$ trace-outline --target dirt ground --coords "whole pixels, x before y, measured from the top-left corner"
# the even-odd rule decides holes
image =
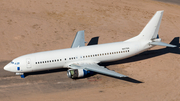
[[[161,0],[157,1],[151,0],[0,0],[0,61],[0,101],[30,101],[34,100],[43,101],[66,101],[73,100],[77,101],[81,100],[90,101],[94,100],[103,101],[115,100],[128,101],[180,101],[180,75],[179,77],[180,69],[180,51],[179,47],[180,27],[180,5],[178,0],[173,0],[172,4],[167,0]],[[61,49],[70,47],[77,31],[81,30],[85,30],[85,40],[88,42],[93,37],[99,36],[99,44],[112,42],[123,41],[139,34],[144,27],[155,13],[157,10],[164,10],[164,13],[159,31],[159,35],[163,42],[170,43],[177,45],[177,48],[169,48],[157,46],[148,51],[128,59],[107,63],[108,64],[107,68],[131,77],[131,79],[118,79],[98,74],[89,77],[76,80],[69,79],[66,74],[66,69],[61,69],[49,71],[45,71],[36,73],[30,73],[25,79],[21,79],[19,76],[15,76],[14,73],[7,72],[3,70],[4,65],[5,65],[13,59],[19,56],[30,53],[49,50]]]

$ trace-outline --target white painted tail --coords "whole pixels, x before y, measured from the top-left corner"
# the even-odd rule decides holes
[[[157,38],[160,25],[162,17],[164,11],[157,11],[156,13],[151,19],[141,32],[139,35],[125,41],[126,42],[130,42],[142,40],[149,40],[156,39]]]

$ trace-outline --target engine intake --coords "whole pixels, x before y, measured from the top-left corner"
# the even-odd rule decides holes
[[[70,69],[67,71],[67,75],[68,77],[73,79],[83,77],[87,75],[88,74],[92,74],[94,72],[83,70],[85,69]]]

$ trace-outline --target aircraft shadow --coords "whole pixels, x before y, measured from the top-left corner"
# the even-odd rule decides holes
[[[118,79],[130,82],[135,83],[144,83],[142,82],[129,77],[124,77],[122,78],[118,78]]]
[[[67,68],[58,68],[60,69],[47,70],[36,72],[25,73],[25,77],[29,76],[30,75],[38,75],[50,73],[53,73],[67,71],[69,69]]]
[[[141,81],[137,80],[130,77],[116,77],[103,74],[100,75],[103,75],[114,78],[121,80],[122,80],[134,83],[144,83]],[[96,73],[99,74],[101,73]]]
[[[95,37],[91,38],[91,39],[87,45],[87,46],[92,45],[97,45],[98,44],[99,36]]]

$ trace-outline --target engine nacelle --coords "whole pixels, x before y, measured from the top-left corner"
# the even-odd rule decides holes
[[[85,69],[69,69],[67,72],[67,76],[70,78],[75,79],[73,78],[78,78],[86,76],[88,74],[92,74],[94,72],[83,70]]]

